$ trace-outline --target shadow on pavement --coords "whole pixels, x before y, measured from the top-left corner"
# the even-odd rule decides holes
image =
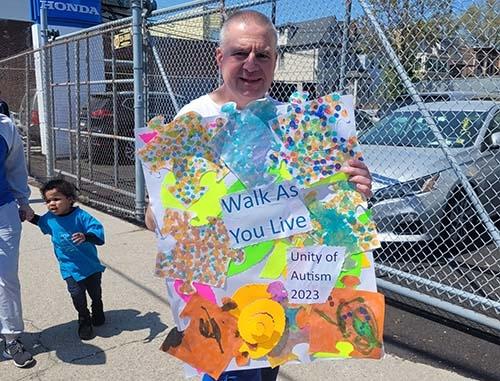
[[[118,335],[124,331],[134,331],[138,330],[149,329],[149,334],[143,341],[147,343],[151,341],[168,328],[166,324],[162,323],[157,312],[148,312],[141,316],[141,312],[133,309],[127,309],[125,310],[116,310],[106,311],[106,323],[102,326],[93,328],[97,336],[107,338]]]
[[[105,351],[108,347],[118,345],[116,340],[102,348],[95,344],[98,338],[111,338],[117,336],[127,331],[133,331],[148,330],[147,336],[141,340],[145,343],[149,343],[169,327],[162,323],[157,312],[148,312],[142,315],[140,311],[132,309],[106,311],[106,323],[102,326],[93,328],[96,338],[88,341],[80,340],[77,333],[77,321],[75,320],[48,328],[40,332],[21,335],[26,347],[35,356],[52,351],[59,360],[66,363],[77,363],[83,365],[97,365],[106,363],[106,355]],[[101,339],[98,343],[102,345],[103,341]]]

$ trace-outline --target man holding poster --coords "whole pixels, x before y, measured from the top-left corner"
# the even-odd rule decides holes
[[[272,82],[277,59],[277,31],[269,19],[259,12],[248,10],[234,12],[225,22],[220,32],[220,45],[216,51],[216,60],[223,78],[223,84],[211,93],[194,100],[181,109],[178,116],[191,112],[196,112],[205,118],[220,115],[222,106],[232,101],[240,111],[252,102],[266,97]],[[286,195],[290,206],[296,199],[297,207],[293,210],[305,210],[302,214],[309,216],[292,183],[283,182],[278,189],[260,188],[256,191],[225,196],[221,201],[225,227],[229,230],[232,248],[237,249],[251,243],[259,242],[258,238],[267,233],[269,239],[287,237],[285,230],[291,230],[295,235],[312,230],[309,218],[296,214],[293,226],[276,212],[274,220],[264,221],[261,225],[252,224],[251,216],[264,209],[269,213],[274,209],[278,210],[280,199]],[[320,280],[327,281],[331,287],[334,272],[338,276],[344,255],[344,251],[327,250],[321,246],[311,246],[311,252],[304,249],[289,251],[289,262],[311,263],[307,271],[300,269],[291,271],[291,282],[307,280],[316,281]],[[362,161],[352,158],[341,170],[360,193],[367,198],[371,197],[372,180],[368,169]],[[272,368],[263,368],[227,371],[221,374],[218,380],[251,381],[276,381],[279,366]],[[146,226],[152,231],[158,227],[152,210],[149,206],[146,215]],[[214,329],[213,320],[208,318],[206,329],[215,337],[219,328]],[[310,297],[327,298],[330,290],[323,291],[319,289],[317,293],[311,293]],[[178,220],[165,218],[163,220],[163,225],[172,222],[174,227]],[[298,294],[301,298],[307,296],[303,289]],[[247,208],[248,218],[239,210]],[[188,336],[182,334],[177,339],[182,340]],[[206,375],[204,380],[215,380],[211,377]],[[325,269],[324,274],[318,274],[319,269]],[[265,323],[255,323],[260,327],[264,327]],[[282,290],[277,288],[275,292],[279,294]],[[223,352],[221,342],[217,343]],[[271,232],[265,233],[265,227]],[[250,231],[255,232],[252,237]],[[287,314],[287,321],[291,318]]]
[[[213,116],[220,114],[222,105],[228,102],[235,102],[240,109],[255,100],[265,97],[272,83],[277,60],[277,32],[274,26],[266,16],[256,11],[237,11],[226,20],[220,32],[220,45],[216,51],[216,58],[224,83],[218,88],[212,92],[194,100],[182,108],[178,115],[184,114],[190,111],[194,111],[205,117]],[[342,170],[350,176],[348,180],[356,185],[356,189],[367,197],[371,197],[372,180],[368,169],[364,163],[358,160],[353,160]],[[146,213],[146,224],[152,230],[156,229],[150,207]]]

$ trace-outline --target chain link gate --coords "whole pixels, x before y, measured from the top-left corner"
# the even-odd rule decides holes
[[[134,104],[132,54],[131,44],[125,43],[130,32],[130,21],[125,20],[97,27],[64,39],[51,45],[52,71],[51,75],[54,141],[55,172],[75,179],[80,189],[93,203],[122,215],[133,216],[134,212],[135,183]]]
[[[171,120],[183,105],[217,87],[221,80],[214,58],[222,17],[237,9],[249,8],[263,12],[273,20],[279,32],[279,54],[271,96],[285,102],[294,90],[309,91],[311,99],[335,90],[353,94],[356,102],[356,123],[365,158],[373,174],[375,189],[370,203],[384,246],[375,253],[380,286],[393,298],[416,304],[421,308],[462,321],[464,325],[479,324],[480,329],[498,334],[500,305],[500,251],[498,243],[500,185],[500,12],[498,2],[493,0],[457,1],[445,0],[365,1],[335,1],[327,3],[311,0],[214,1],[200,1],[155,12],[144,21],[145,119],[160,114]],[[125,216],[134,216],[135,176],[131,151],[134,125],[132,51],[130,45],[131,19],[124,19],[57,40],[49,45],[51,64],[51,96],[55,173],[72,179],[92,203]],[[38,51],[0,60],[0,84],[2,88],[23,88],[11,103],[20,130],[26,130],[30,175],[43,180],[46,175],[45,157],[34,124],[36,90],[35,65]]]
[[[46,47],[0,61],[0,79],[2,88],[16,88],[11,97],[15,123],[26,141],[26,150],[30,175],[41,182],[46,181],[52,171],[54,176],[62,176],[73,182],[81,191],[82,199],[94,205],[124,217],[134,217],[135,177],[134,106],[132,51],[130,35],[131,27],[129,18],[91,28],[53,41]],[[48,94],[48,105],[44,103],[44,93]],[[46,75],[37,76],[37,71]],[[47,130],[50,134],[46,142]],[[46,124],[52,128],[45,129]]]

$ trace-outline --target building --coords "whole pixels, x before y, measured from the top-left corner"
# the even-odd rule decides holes
[[[351,92],[357,92],[356,88],[367,78],[362,59],[356,52],[353,46],[353,30],[349,31],[351,36],[346,49],[342,53],[342,40],[344,24],[332,16],[290,24],[285,24],[278,27],[279,35],[278,43],[279,47],[279,55],[275,77],[275,84],[272,94],[279,99],[286,100],[291,92],[295,90],[311,92],[311,98],[335,91],[339,91],[341,67],[341,57],[344,52],[344,85]]]
[[[454,39],[445,38],[434,44],[426,44],[424,40],[420,45],[420,52],[417,53],[417,73],[420,80],[454,78],[483,77],[492,77],[500,75],[500,50],[492,46],[480,46],[470,43],[458,38]]]

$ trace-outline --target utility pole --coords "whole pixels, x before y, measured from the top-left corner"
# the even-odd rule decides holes
[[[144,84],[143,80],[144,76],[143,58],[143,36],[142,29],[143,19],[142,15],[143,9],[143,4],[142,0],[131,0],[132,22],[133,54],[133,72],[134,94],[134,126],[135,130],[144,127]],[[136,155],[135,162],[135,175],[136,179],[135,194],[135,215],[137,220],[144,221],[145,203],[145,184],[144,175],[142,169],[142,164]]]
[[[40,20],[42,49],[41,50],[41,74],[43,93],[43,107],[44,111],[43,115],[45,123],[45,138],[46,172],[47,179],[52,179],[54,176],[54,154],[53,133],[51,119],[51,105],[50,98],[51,91],[50,74],[49,49],[47,46],[49,42],[49,36],[47,11],[42,1],[40,8]]]

